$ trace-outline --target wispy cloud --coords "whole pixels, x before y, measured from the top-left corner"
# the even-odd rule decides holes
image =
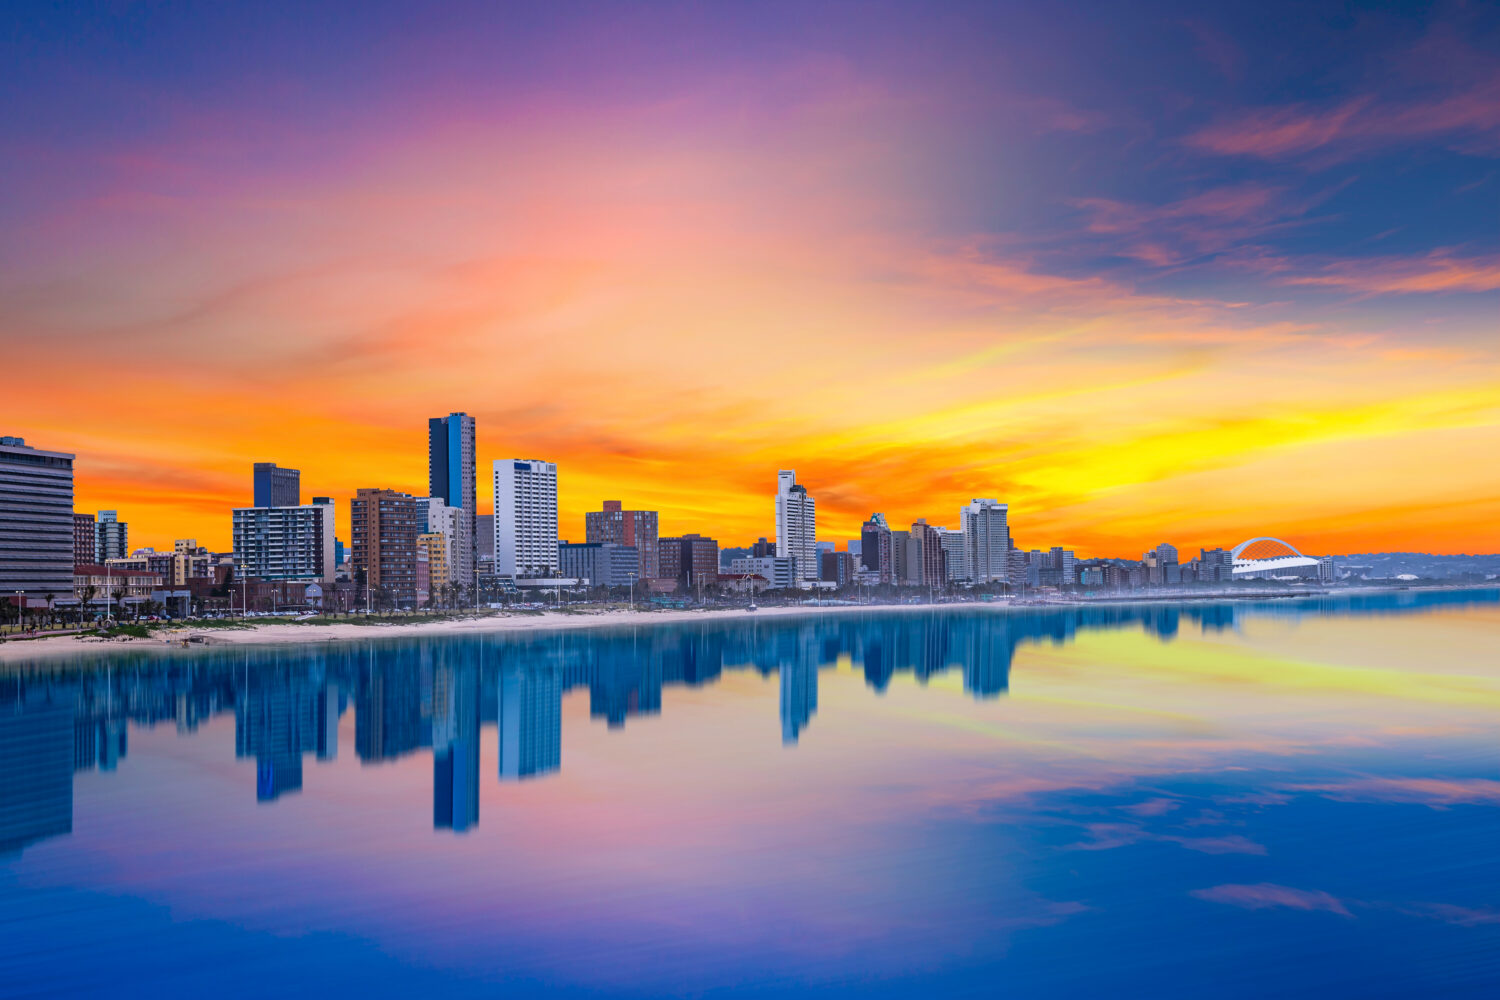
[[[1307,911],[1323,911],[1352,918],[1352,914],[1343,901],[1324,891],[1299,889],[1271,883],[1252,884],[1225,884],[1203,889],[1192,890],[1189,895],[1202,900],[1250,909],[1269,909],[1280,908]]]

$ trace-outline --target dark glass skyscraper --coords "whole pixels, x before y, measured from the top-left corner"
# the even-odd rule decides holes
[[[454,581],[466,587],[471,586],[477,559],[476,526],[477,505],[476,480],[475,420],[465,413],[455,412],[446,417],[429,418],[429,496],[442,499],[445,505],[460,508],[463,512],[465,543],[451,572]]]
[[[275,463],[261,462],[254,464],[253,506],[258,508],[271,507],[300,506],[300,470],[278,467]]]

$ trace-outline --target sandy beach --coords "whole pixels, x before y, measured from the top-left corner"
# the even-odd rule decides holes
[[[519,631],[660,625],[733,619],[741,620],[872,611],[931,611],[934,605],[831,605],[823,606],[765,607],[753,612],[740,609],[679,610],[516,613],[502,613],[481,617],[419,622],[394,620],[377,624],[336,623],[326,624],[259,623],[237,628],[183,626],[154,631],[149,638],[106,638],[63,635],[26,640],[0,642],[0,664],[81,653],[96,654],[117,650],[183,649],[184,640],[191,640],[188,649],[208,646],[305,644],[380,639]],[[967,604],[957,606],[1003,608],[1005,603]]]

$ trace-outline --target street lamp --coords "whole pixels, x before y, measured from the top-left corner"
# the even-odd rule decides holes
[[[627,574],[629,578],[630,586],[630,606],[632,611],[634,610],[633,591],[634,583],[638,573],[632,572],[628,572]]]

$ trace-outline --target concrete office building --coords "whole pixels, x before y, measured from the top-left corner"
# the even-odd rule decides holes
[[[622,545],[612,542],[600,542],[570,543],[565,541],[559,543],[559,577],[581,580],[591,587],[627,587],[641,578],[638,550],[633,546]]]
[[[117,511],[98,511],[95,526],[95,561],[102,563],[112,559],[122,559],[128,557],[129,551],[128,522],[119,521]]]
[[[477,571],[478,547],[476,540],[477,518],[475,420],[465,413],[455,412],[448,416],[429,419],[429,496],[461,511],[455,547],[450,550],[450,576],[452,581],[471,589]]]
[[[816,501],[796,479],[795,470],[780,470],[778,476],[775,503],[777,557],[796,559],[796,574],[799,580],[817,581],[819,573],[816,545]]]
[[[716,583],[719,570],[718,542],[714,539],[695,534],[688,534],[680,537],[660,539],[659,552],[663,575],[669,567],[674,570],[674,577],[682,587],[692,590],[701,585]]]
[[[969,576],[975,584],[1006,583],[1010,577],[1010,534],[1008,528],[1008,505],[993,499],[975,499],[961,510],[961,529],[966,538]]]
[[[73,556],[75,566],[95,563],[97,559],[95,515],[75,512],[73,516]]]
[[[360,488],[351,502],[351,573],[357,586],[367,587],[371,595],[382,595],[397,605],[412,606],[417,600],[417,538],[423,532],[429,507],[429,500],[388,489]]]
[[[260,462],[253,465],[253,507],[262,508],[300,506],[300,470],[280,467],[270,462]]]
[[[525,459],[503,459],[494,462],[495,511],[494,522],[495,573],[500,577],[519,578],[549,577],[557,575],[558,563],[557,468],[556,463]]]
[[[235,566],[242,577],[267,581],[312,582],[331,584],[335,581],[334,523],[336,507],[330,498],[320,497],[311,505],[239,508],[232,511],[233,549]],[[174,553],[171,563],[174,577],[178,553]]]
[[[820,580],[825,583],[830,583],[838,587],[850,585],[855,581],[856,563],[854,555],[846,551],[825,550],[820,553]]]
[[[731,559],[730,572],[735,575],[758,575],[767,581],[766,586],[773,589],[791,588],[796,586],[797,580],[794,571],[794,559],[771,556],[750,556]]]
[[[611,543],[635,548],[639,552],[640,575],[653,579],[660,575],[658,552],[658,511],[624,510],[621,501],[605,500],[600,511],[585,512],[586,543]]]
[[[74,454],[41,450],[27,445],[22,437],[0,437],[0,600],[17,601],[17,591],[28,606],[44,606],[47,593],[64,598],[72,592],[74,559],[73,482]]]

